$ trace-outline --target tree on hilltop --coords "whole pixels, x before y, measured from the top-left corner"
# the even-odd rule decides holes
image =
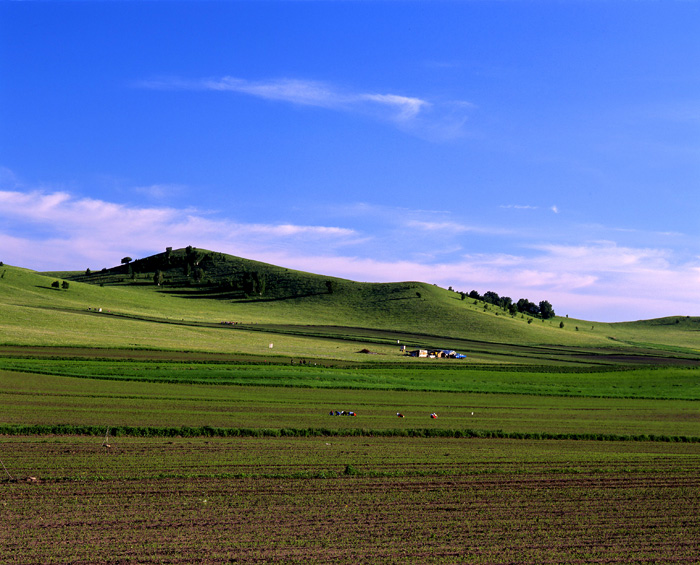
[[[544,319],[552,318],[556,315],[552,306],[547,300],[539,302],[540,316]]]
[[[517,301],[517,308],[518,312],[526,314],[533,316],[539,316],[540,312],[538,305],[531,302],[528,299],[522,298]]]
[[[483,301],[493,305],[499,305],[500,299],[499,295],[495,292],[491,291],[487,291],[483,296]]]

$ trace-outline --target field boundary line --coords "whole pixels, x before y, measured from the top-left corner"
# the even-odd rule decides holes
[[[374,429],[352,428],[341,429],[321,428],[227,428],[207,426],[195,427],[114,426],[110,428],[111,438],[130,437],[158,438],[163,437],[229,437],[233,438],[260,437],[390,437],[489,439],[553,440],[573,440],[586,441],[700,443],[700,436],[676,436],[653,434],[566,433],[532,432],[507,432],[499,430],[453,429],[425,428],[401,429]],[[30,425],[0,424],[0,436],[27,436],[58,435],[103,436],[105,426],[59,424],[55,425]]]

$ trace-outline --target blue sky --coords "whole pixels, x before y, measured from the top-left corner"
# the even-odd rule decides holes
[[[100,268],[117,264],[123,256],[142,257],[172,247],[191,245],[305,270],[364,281],[420,280],[444,286],[552,302],[558,314],[600,321],[634,320],[671,315],[700,316],[700,1],[663,1],[330,1],[135,2],[0,2],[0,261],[37,270]]]

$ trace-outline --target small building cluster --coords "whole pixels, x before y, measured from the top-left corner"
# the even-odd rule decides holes
[[[461,359],[465,359],[466,355],[458,353],[454,350],[432,349],[434,350],[426,349],[421,349],[417,350],[409,351],[408,355],[413,357],[432,358],[442,358]]]

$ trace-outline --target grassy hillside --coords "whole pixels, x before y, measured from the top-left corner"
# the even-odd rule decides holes
[[[474,347],[475,342],[520,347],[546,346],[617,351],[632,347],[665,351],[684,356],[697,357],[700,352],[700,318],[678,318],[619,324],[607,324],[564,318],[542,320],[519,314],[513,317],[501,309],[470,298],[463,300],[458,293],[421,282],[363,283],[306,273],[204,250],[179,249],[95,273],[55,272],[42,274],[15,267],[0,267],[0,344],[76,345],[250,352],[272,354],[264,349],[272,338],[260,332],[275,333],[275,354],[354,358],[362,343],[372,343],[375,352],[396,354],[396,338],[412,346]],[[494,352],[493,347],[477,361],[504,361],[509,352]],[[52,287],[54,281],[68,282],[68,289]],[[160,285],[154,283],[157,270],[164,276]],[[222,322],[237,322],[223,327]]]

